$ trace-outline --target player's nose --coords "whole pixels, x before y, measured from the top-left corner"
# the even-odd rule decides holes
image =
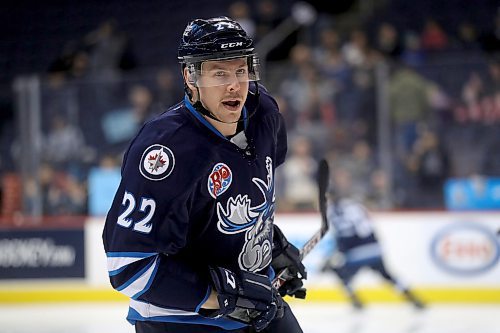
[[[237,75],[232,75],[228,83],[227,87],[229,91],[236,91],[240,90],[241,87],[240,82],[236,76]]]

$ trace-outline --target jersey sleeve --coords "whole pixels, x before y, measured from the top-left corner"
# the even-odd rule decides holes
[[[193,157],[200,155],[193,151],[189,151],[189,145],[178,145],[174,142],[151,139],[144,132],[132,144],[125,156],[122,172],[122,179],[107,217],[103,233],[103,241],[107,257],[108,271],[111,284],[115,289],[135,300],[146,301],[157,306],[197,312],[210,293],[207,267],[194,261],[184,257],[183,251],[188,241],[191,217],[193,213],[197,180],[189,173],[201,167]]]

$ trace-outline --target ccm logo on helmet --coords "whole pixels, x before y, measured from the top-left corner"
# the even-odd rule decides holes
[[[232,42],[230,43],[225,43],[221,44],[221,48],[223,49],[236,47],[239,46],[243,46],[243,42]]]

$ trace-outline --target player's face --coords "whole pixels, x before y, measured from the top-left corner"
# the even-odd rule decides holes
[[[200,99],[205,108],[214,114],[216,118],[224,122],[230,123],[238,121],[248,94],[249,82],[249,78],[248,67],[246,58],[236,58],[238,59],[219,61],[207,61],[202,64],[201,73],[198,79],[198,84],[200,95]]]

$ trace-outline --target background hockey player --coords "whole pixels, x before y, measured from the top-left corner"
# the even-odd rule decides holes
[[[424,308],[423,304],[413,293],[410,289],[395,278],[387,269],[383,260],[381,248],[373,228],[373,222],[365,206],[358,201],[348,198],[349,189],[348,182],[349,176],[340,169],[335,172],[334,178],[328,191],[328,203],[327,214],[329,223],[335,239],[335,247],[334,251],[324,264],[323,271],[332,271],[339,277],[346,291],[353,306],[358,309],[362,308],[363,304],[356,294],[352,284],[353,277],[364,267],[369,268],[377,272],[386,280],[396,287],[399,292],[417,308]]]
[[[275,101],[258,82],[259,64],[252,41],[236,22],[226,17],[209,19],[196,19],[188,24],[183,34],[178,51],[186,92],[184,99],[161,115],[144,125],[125,153],[122,169],[122,180],[106,220],[103,237],[111,283],[114,288],[130,297],[128,319],[139,333],[164,332],[249,332],[254,331],[295,333],[302,331],[290,308],[280,297],[286,294],[303,296],[302,279],[306,277],[305,269],[299,259],[298,251],[273,224],[275,206],[274,169],[284,162],[287,147],[284,123]],[[275,271],[286,267],[293,273],[279,291],[271,286]]]

